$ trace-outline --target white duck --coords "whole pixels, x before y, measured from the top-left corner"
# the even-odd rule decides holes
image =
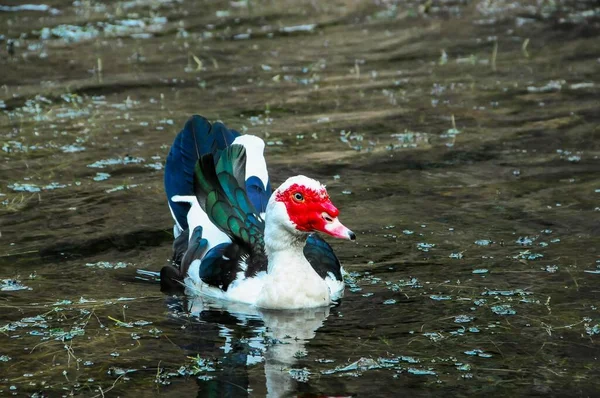
[[[196,115],[191,118],[177,137],[170,151],[165,169],[165,188],[175,223],[174,259],[176,266],[164,267],[161,271],[161,283],[164,289],[180,284],[184,284],[186,294],[206,296],[271,309],[294,309],[327,306],[342,296],[344,287],[341,265],[330,246],[313,232],[322,232],[338,238],[354,240],[356,235],[338,220],[339,210],[332,204],[324,186],[317,181],[304,176],[291,177],[271,194],[271,190],[263,152],[265,143],[258,137],[247,135],[243,136],[219,123],[212,125],[205,119]]]

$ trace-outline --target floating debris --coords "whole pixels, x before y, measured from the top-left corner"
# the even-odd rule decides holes
[[[397,359],[399,359],[404,362],[415,364],[416,363],[420,363],[420,360],[416,358],[409,356],[401,356]],[[383,361],[388,361],[385,363],[392,363],[391,361],[395,360],[393,359],[385,360],[384,358]]]
[[[150,168],[158,171],[163,169],[163,164],[159,162],[155,162],[157,163],[153,163],[145,165],[146,168]]]
[[[471,322],[474,318],[470,316],[466,315],[457,315],[459,316],[455,316],[454,322],[457,323],[466,323]]]
[[[462,252],[458,252],[460,253],[451,253],[449,256],[449,258],[458,259],[462,259],[463,257],[463,256]]]
[[[144,39],[151,38],[153,34],[162,31],[167,21],[167,17],[154,16],[156,17],[141,19],[127,19],[114,21],[110,23],[102,21],[94,23],[89,23],[85,26],[62,24],[51,28],[45,27],[39,33],[40,39],[45,40],[54,38],[63,40],[67,42],[79,42],[91,40],[101,36],[106,37],[131,37],[137,39]]]
[[[491,308],[492,312],[493,312],[498,315],[514,315],[517,313],[516,312],[510,305],[506,304],[504,305],[500,305],[492,306]]]
[[[332,363],[336,361],[332,359],[321,358],[317,358],[319,359],[315,359],[315,362],[322,363]]]
[[[311,373],[307,368],[303,368],[301,369],[290,369],[288,372],[292,378],[299,382],[301,382],[305,383],[309,381],[309,377]]]
[[[112,176],[108,173],[104,173],[98,172],[94,178],[93,176],[93,180],[96,181],[102,181],[106,180]]]
[[[467,371],[471,370],[471,366],[469,364],[457,363],[459,362],[455,363],[455,366],[457,366],[457,370],[462,371]]]
[[[422,243],[417,243],[417,249],[424,252],[429,252],[430,249],[435,247],[437,245],[430,243],[420,242]]]
[[[49,332],[50,336],[55,338],[53,340],[62,341],[67,341],[71,340],[76,336],[80,336],[85,335],[85,329],[75,326],[69,331],[65,331],[61,328],[51,329]]]
[[[408,367],[407,372],[416,375],[437,375],[437,373],[429,368],[428,370],[424,369],[409,368]]]
[[[540,87],[530,86],[527,87],[527,91],[531,93],[541,93],[555,91],[560,91],[562,87],[566,82],[563,80],[551,80],[545,85]]]
[[[584,270],[585,273],[594,274],[600,274],[600,265],[598,265],[596,270]],[[598,264],[598,261],[597,262]]]
[[[547,272],[551,273],[555,273],[559,270],[559,266],[557,265],[548,265],[544,268],[541,269],[543,269]]]
[[[127,156],[128,157],[123,157],[108,159],[100,160],[86,166],[92,168],[104,168],[108,166],[119,165],[137,164],[142,163],[146,160],[140,157],[135,158]]]
[[[476,240],[474,243],[479,246],[489,246],[492,242],[491,240],[485,239],[479,239],[481,240]]]
[[[81,146],[75,145],[65,145],[60,148],[62,152],[67,153],[72,153],[81,152],[86,150],[86,148]]]
[[[516,289],[512,290],[487,290],[482,293],[482,295],[497,296],[512,296],[517,295],[522,297],[533,294],[532,292],[528,292],[521,289]]]
[[[400,286],[404,287],[404,286],[408,287],[417,288],[421,288],[422,286],[419,282],[417,278],[411,278],[411,279],[404,281],[406,280],[401,280],[397,283],[399,287]]]
[[[474,274],[484,274],[489,272],[488,269],[476,269],[471,272]]]
[[[594,335],[600,335],[600,324],[596,324],[595,326],[591,327],[587,324],[584,325],[587,334],[591,336]]]
[[[61,13],[61,11],[55,8],[53,8],[47,5],[41,4],[24,4],[22,5],[14,6],[0,5],[0,12],[10,12],[29,11],[48,12],[52,15],[57,15]]]
[[[152,329],[148,330],[148,333],[155,336],[155,337],[159,337],[160,334],[162,334],[162,330],[161,330],[157,328],[150,328]]]
[[[486,353],[480,349],[475,349],[473,350],[465,351],[464,354],[471,356],[476,356],[484,358],[490,358],[494,355],[487,353]]]
[[[213,361],[208,359],[203,358],[198,355],[195,357],[189,357],[192,363],[191,367],[188,371],[193,375],[197,375],[203,372],[212,372],[216,371],[215,365]]]
[[[106,374],[108,374],[112,376],[122,376],[128,373],[136,372],[138,370],[136,369],[125,369],[118,367],[110,367]]]
[[[42,189],[47,190],[51,190],[63,188],[67,187],[67,185],[58,183],[57,182],[53,182],[43,187],[42,188]]]
[[[444,338],[442,334],[437,332],[426,332],[428,333],[424,333],[423,336],[428,337],[431,341],[436,342],[441,340]]]
[[[388,299],[383,302],[384,305],[389,305],[396,304],[397,301],[394,299]]]
[[[115,269],[126,268],[127,266],[131,266],[131,264],[130,263],[120,262],[113,263],[105,261],[99,261],[101,262],[93,263],[86,263],[85,266],[106,269]]]
[[[94,300],[90,300],[83,298],[85,297],[80,297],[79,301],[77,302],[80,304],[90,303],[94,303],[98,301]]]
[[[531,246],[536,238],[524,237],[519,237],[516,241],[516,242],[518,245],[527,246]]]
[[[129,185],[123,185],[117,186],[113,188],[109,189],[104,192],[108,193],[113,193],[118,191],[127,190],[139,186],[139,184],[133,184]]]
[[[33,290],[33,289],[22,284],[19,280],[15,279],[3,279],[1,282],[0,287],[0,291],[10,291],[29,290]]]
[[[537,253],[533,253],[528,250],[521,252],[517,255],[512,257],[515,259],[520,259],[531,260],[531,261],[544,257],[543,254]]]
[[[583,83],[579,83],[571,84],[570,87],[573,90],[583,89],[587,88],[591,88],[595,87],[595,83],[591,82],[581,82]]]
[[[452,298],[451,296],[441,295],[429,295],[430,299],[438,301],[451,300]]]
[[[383,367],[393,367],[390,362],[378,361],[371,358],[367,358],[361,357],[360,359],[348,365],[336,367],[335,369],[321,371],[322,374],[327,375],[339,373],[356,372],[360,373],[369,370],[375,369],[379,369]]]
[[[13,183],[15,184],[9,184],[8,187],[9,188],[15,191],[20,192],[29,192],[33,193],[42,191],[41,190],[41,188],[34,184],[24,183],[26,184],[17,183]]]
[[[283,27],[279,30],[282,32],[288,33],[299,32],[309,32],[313,31],[316,27],[316,24],[306,24],[302,25],[298,25],[294,26]]]
[[[396,138],[400,143],[396,144],[392,144],[386,148],[389,150],[393,149],[408,148],[416,148],[423,145],[428,145],[430,142],[429,134],[426,133],[414,132],[406,130],[402,133],[391,134],[391,138]]]

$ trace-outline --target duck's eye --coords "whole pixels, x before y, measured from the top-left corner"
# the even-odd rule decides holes
[[[304,200],[304,198],[302,194],[298,192],[297,192],[295,193],[294,193],[293,197],[296,202],[303,202]]]

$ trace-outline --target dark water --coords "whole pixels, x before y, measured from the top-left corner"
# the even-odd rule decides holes
[[[0,7],[0,279],[0,394],[111,396],[320,396],[324,395],[359,396],[596,396],[599,389],[600,307],[600,4],[595,1],[340,1],[324,2],[143,0],[112,2],[54,0],[39,11]],[[136,277],[136,269],[159,270],[170,256],[171,220],[162,188],[162,167],[171,142],[189,115],[197,113],[265,138],[272,182],[303,173],[325,182],[345,224],[358,233],[357,244],[331,241],[350,276],[344,300],[334,308],[294,313],[263,313],[161,295],[158,284]]]

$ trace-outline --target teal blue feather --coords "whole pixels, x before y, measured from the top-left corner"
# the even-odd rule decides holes
[[[212,155],[206,155],[199,161],[195,169],[195,192],[201,206],[205,211],[212,223],[232,238],[247,246],[260,255],[264,252],[264,222],[255,215],[256,211],[245,190],[244,174],[246,158],[245,148],[240,145],[233,145],[220,152],[220,158],[215,166]]]

